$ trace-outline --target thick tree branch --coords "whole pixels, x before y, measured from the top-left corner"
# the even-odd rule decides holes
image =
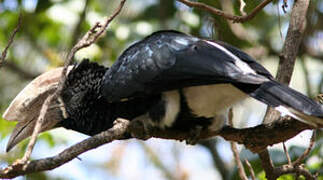
[[[300,45],[303,39],[303,34],[305,30],[306,26],[306,17],[307,11],[309,4],[309,0],[301,0],[299,1],[295,1],[293,6],[289,23],[289,27],[288,30],[282,51],[280,55],[280,59],[278,69],[276,76],[276,79],[280,82],[288,85],[290,81],[292,76],[297,55],[298,55]],[[264,123],[268,123],[272,121],[272,119],[276,119],[280,115],[277,112],[270,108],[268,108],[266,115],[264,119]]]
[[[119,119],[116,122],[114,127],[110,129],[76,144],[53,157],[32,161],[24,166],[18,163],[14,164],[6,169],[0,171],[0,178],[11,178],[30,173],[53,169],[60,166],[87,151],[98,147],[101,145],[108,143],[114,140],[128,139],[130,134],[137,134],[141,135],[145,127],[141,127],[140,123],[129,123],[125,120]],[[254,152],[264,151],[267,146],[284,141],[295,136],[300,132],[306,129],[312,129],[312,127],[292,119],[281,119],[272,124],[264,124],[249,128],[242,129],[238,129],[231,127],[226,127],[218,131],[202,131],[199,139],[207,139],[219,135],[226,139],[226,140],[235,141],[243,144]],[[167,129],[164,130],[160,129],[149,129],[149,137],[154,137],[167,139],[184,140],[191,138],[191,134],[186,131],[182,131]],[[281,134],[283,129],[285,133],[283,137]]]
[[[265,0],[261,3],[255,8],[253,10],[250,14],[245,15],[241,16],[233,15],[231,14],[218,9],[203,3],[197,2],[193,2],[189,0],[176,0],[190,7],[198,8],[206,11],[212,14],[224,17],[226,19],[231,20],[234,22],[242,23],[247,21],[250,20],[255,17],[257,13],[261,10],[268,4],[273,0]]]
[[[277,73],[277,80],[285,84],[289,84],[291,79],[294,68],[295,63],[299,48],[303,38],[302,37],[305,30],[306,24],[306,17],[307,11],[309,4],[309,0],[297,0],[299,1],[294,1],[287,34],[284,44],[282,52],[281,52],[279,65]],[[297,176],[302,175],[307,179],[315,179],[315,176],[313,175],[301,165],[299,165],[299,161],[303,160],[310,150],[312,146],[312,142],[310,146],[305,152],[304,155],[300,157],[301,158],[292,164],[285,146],[284,149],[289,162],[289,164],[278,167],[274,167],[274,166],[271,160],[267,149],[259,153],[258,154],[261,160],[264,169],[266,173],[266,177],[270,180],[276,179],[280,176],[286,174],[293,173]],[[279,117],[278,114],[269,108],[264,119],[264,123],[272,123]],[[283,9],[287,7],[287,2],[284,0]],[[284,129],[282,132],[286,133]]]
[[[261,163],[263,168],[266,173],[266,178],[268,178],[270,180],[276,180],[276,178],[273,172],[274,172],[274,166],[269,154],[268,150],[266,148],[265,150],[259,153],[258,154],[261,160]]]
[[[305,30],[306,26],[306,16],[310,0],[301,0],[299,1],[295,1],[292,9],[291,16],[289,23],[289,26],[287,34],[282,51],[280,55],[279,67],[278,68],[277,75],[276,79],[280,82],[284,83],[285,84],[289,84],[290,81],[292,76],[297,55],[298,55],[300,45],[303,39],[303,34]]]

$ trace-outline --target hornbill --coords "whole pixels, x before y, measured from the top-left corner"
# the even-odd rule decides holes
[[[114,64],[109,69],[84,59],[80,64],[70,68],[67,80],[60,97],[52,102],[53,106],[49,110],[42,131],[48,130],[57,127],[63,127],[89,135],[93,135],[112,127],[114,120],[119,117],[132,120],[140,119],[143,123],[162,128],[174,128],[184,130],[193,129],[197,126],[214,130],[219,129],[224,126],[228,115],[228,111],[230,107],[248,97],[252,97],[274,108],[282,113],[314,126],[323,126],[323,106],[287,86],[275,81],[271,74],[251,57],[242,51],[224,42],[202,39],[175,31],[159,31],[132,45],[124,51]],[[19,121],[7,145],[7,151],[19,142],[31,135],[39,109],[41,100],[54,88],[58,81],[58,76],[44,75],[43,81],[47,78],[52,80],[39,86],[45,86],[46,92],[31,95],[22,91],[11,104],[3,116],[6,120],[15,120]],[[60,70],[54,70],[59,74]],[[31,88],[40,88],[36,86]]]

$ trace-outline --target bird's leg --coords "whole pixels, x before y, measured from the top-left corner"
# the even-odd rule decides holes
[[[152,129],[152,126],[148,119],[148,115],[142,115],[132,120],[130,125],[131,127],[131,136],[138,139],[145,140],[149,139],[151,137],[150,133],[150,129]]]
[[[193,145],[194,145],[199,141],[199,137],[203,128],[202,126],[198,125],[196,126],[195,127],[190,129],[189,134],[190,134],[190,138],[185,140],[186,142],[186,144]]]
[[[208,128],[210,130],[216,131],[220,131],[222,128],[226,126],[226,123],[228,118],[228,114],[226,113],[224,114],[220,114],[215,116],[212,123]],[[186,144],[194,145],[199,141],[199,137],[203,129],[203,127],[199,125],[198,125],[191,129],[190,130],[190,138],[188,139],[186,139]]]

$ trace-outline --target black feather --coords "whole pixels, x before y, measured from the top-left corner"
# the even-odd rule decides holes
[[[65,108],[68,114],[68,118],[63,120],[59,125],[69,129],[75,130],[84,134],[93,135],[110,128],[113,126],[113,121],[117,118],[121,118],[132,119],[142,114],[146,113],[149,108],[159,100],[159,96],[153,96],[148,98],[137,98],[126,102],[110,103],[102,96],[100,91],[102,84],[103,75],[107,69],[101,66],[96,63],[92,63],[87,60],[83,60],[81,63],[71,70],[64,85],[61,96],[65,105]]]

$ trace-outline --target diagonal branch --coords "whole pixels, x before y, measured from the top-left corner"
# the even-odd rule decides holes
[[[291,164],[294,166],[299,166],[302,162],[309,154],[313,147],[315,143],[316,131],[317,130],[313,130],[312,135],[309,146],[308,147],[300,157]]]
[[[16,34],[19,30],[21,26],[22,20],[22,13],[20,13],[18,18],[18,22],[13,32],[9,38],[9,40],[7,46],[6,46],[1,54],[0,61],[0,68],[1,68],[6,58],[7,52],[9,48],[13,42],[14,38]]]
[[[129,125],[128,121],[119,121],[114,126],[114,127],[108,130],[94,136],[72,146],[66,149],[60,153],[55,156],[33,161],[25,165],[21,164],[18,164],[10,166],[5,169],[0,171],[0,178],[13,178],[18,176],[27,174],[41,171],[50,170],[60,166],[70,161],[75,158],[79,155],[87,151],[95,148],[99,146],[113,141],[113,140],[122,139],[124,138],[124,135]]]
[[[242,23],[247,21],[250,20],[255,17],[257,13],[261,10],[273,0],[265,0],[256,7],[253,10],[250,14],[248,14],[241,16],[233,15],[231,14],[218,9],[203,3],[197,2],[193,2],[189,0],[176,0],[190,7],[198,8],[206,11],[212,14],[224,17],[226,19],[234,21],[232,22]]]
[[[245,162],[249,170],[250,174],[252,180],[256,180],[255,172],[254,171],[250,163],[246,158],[245,161]]]
[[[233,153],[234,159],[238,169],[238,173],[241,179],[242,180],[248,180],[247,176],[244,169],[243,165],[240,158],[239,152],[237,146],[238,145],[234,142],[230,141],[231,149]],[[232,108],[230,108],[229,113],[228,121],[229,125],[233,127],[233,112]]]

